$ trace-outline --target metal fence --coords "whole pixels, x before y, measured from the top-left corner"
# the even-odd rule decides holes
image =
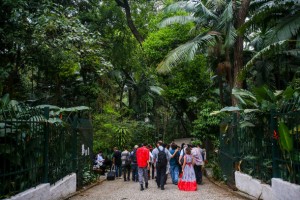
[[[84,172],[80,169],[85,165],[90,166],[91,162],[89,150],[92,150],[92,141],[82,140],[83,137],[92,138],[93,134],[91,124],[89,120],[81,119],[75,117],[67,123],[62,124],[50,123],[46,122],[44,116],[49,118],[49,109],[39,109],[33,108],[20,104],[20,105],[0,110],[0,187],[0,198],[2,199],[43,183],[50,183],[52,184],[72,172],[77,172],[78,182],[79,187],[82,182]],[[84,154],[82,151],[82,146],[84,146]]]
[[[293,183],[300,184],[300,128],[300,111],[293,111],[295,112],[281,113],[271,112],[267,114],[253,114],[251,117],[254,126],[248,124],[245,127],[245,117],[249,120],[249,115],[245,116],[234,114],[222,122],[221,126],[219,163],[223,173],[227,179],[229,183],[234,184],[234,173],[236,170],[240,170],[244,173],[248,174],[269,184],[274,176]],[[278,121],[284,121],[289,128],[293,141],[293,150],[288,153],[284,151],[280,148],[278,136]]]

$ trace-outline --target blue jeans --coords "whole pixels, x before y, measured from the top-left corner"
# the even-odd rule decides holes
[[[132,180],[136,182],[138,181],[138,168],[137,164],[133,164],[131,165],[132,171]]]
[[[116,178],[117,177],[121,177],[122,175],[122,167],[119,165],[115,165]]]
[[[178,182],[179,170],[179,166],[177,165],[171,165],[170,168],[170,173],[172,178],[172,182],[173,184],[177,184]]]

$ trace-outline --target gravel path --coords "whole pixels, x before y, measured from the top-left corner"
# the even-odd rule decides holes
[[[167,183],[165,186],[165,190],[158,189],[154,180],[149,180],[149,188],[142,191],[139,190],[139,184],[135,182],[124,182],[123,179],[117,179],[113,181],[106,181],[83,192],[68,199],[72,200],[178,200],[188,199],[213,200],[238,200],[244,199],[233,194],[217,186],[204,177],[203,182],[205,183],[202,185],[198,185],[198,190],[193,192],[189,192],[179,191],[176,185],[171,184],[169,176]]]

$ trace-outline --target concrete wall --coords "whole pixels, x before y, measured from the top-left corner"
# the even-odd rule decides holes
[[[69,195],[75,192],[76,192],[76,174],[74,173],[70,175],[65,177],[54,184],[50,187],[50,195],[49,200],[54,200],[63,199]]]
[[[300,199],[300,185],[293,184],[282,180],[282,179],[277,178],[273,178],[272,180],[272,184],[273,194],[277,199],[281,200],[285,200],[294,199],[292,200]]]
[[[50,188],[50,184],[48,183],[46,184],[41,184],[34,188],[31,188],[10,198],[8,200],[43,200],[48,200],[48,197]]]
[[[68,196],[68,195],[73,193],[76,192],[76,174],[74,173],[65,177],[54,184],[50,186],[50,184],[49,183],[45,184],[41,184],[36,187],[32,188],[29,189],[10,198],[5,200],[56,200],[63,199]]]
[[[265,184],[261,183],[261,181],[253,178],[250,176],[237,171],[235,173],[235,178],[236,186],[239,190],[252,196],[256,198],[256,199],[273,200],[291,200],[300,199],[300,185],[293,184],[282,180],[277,178],[272,178],[272,186]]]

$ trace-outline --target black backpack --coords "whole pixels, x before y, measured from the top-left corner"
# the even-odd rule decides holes
[[[132,155],[131,156],[131,163],[136,164],[137,163],[136,150],[134,150]]]
[[[157,148],[159,152],[158,153],[157,165],[158,164],[160,166],[166,166],[168,161],[167,160],[167,156],[165,152],[165,148],[163,148],[162,152],[158,146]]]
[[[175,161],[176,165],[179,165],[179,161],[180,153],[178,152],[176,152],[175,156],[173,158]]]

